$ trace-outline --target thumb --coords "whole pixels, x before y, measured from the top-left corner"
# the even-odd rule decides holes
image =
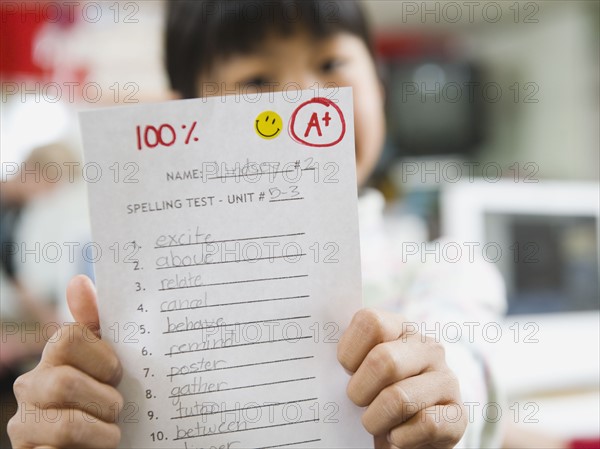
[[[89,326],[94,333],[99,334],[99,321],[96,290],[94,285],[90,279],[84,275],[79,275],[71,279],[67,287],[67,302],[71,313],[76,321],[84,325]]]

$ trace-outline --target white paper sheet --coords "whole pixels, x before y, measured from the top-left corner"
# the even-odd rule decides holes
[[[94,243],[89,258],[94,258],[103,338],[113,344],[126,370],[120,388],[127,404],[118,418],[123,430],[122,447],[209,448],[313,448],[372,447],[372,440],[360,423],[361,411],[344,394],[349,377],[336,360],[337,341],[361,303],[360,267],[357,223],[354,133],[351,89],[334,90],[270,93],[259,96],[228,96],[88,111],[80,114],[85,153]]]

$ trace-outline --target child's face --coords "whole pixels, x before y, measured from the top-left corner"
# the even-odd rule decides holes
[[[363,40],[351,34],[343,32],[324,39],[317,40],[307,33],[299,31],[288,37],[282,37],[274,34],[267,37],[256,52],[245,54],[238,54],[216,61],[210,73],[198,80],[199,97],[202,91],[200,82],[217,83],[222,89],[214,95],[231,93],[249,84],[259,85],[266,84],[266,88],[280,90],[295,83],[303,89],[316,89],[315,82],[322,88],[329,82],[341,87],[353,87],[354,100],[357,176],[359,185],[364,183],[372,171],[377,161],[383,145],[384,131],[383,91],[371,56]]]

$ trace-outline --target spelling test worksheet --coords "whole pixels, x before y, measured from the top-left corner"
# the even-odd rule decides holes
[[[103,339],[113,345],[126,371],[119,388],[127,402],[119,417],[123,448],[363,448],[372,446],[372,438],[359,423],[362,410],[351,403],[345,393],[349,376],[336,360],[337,342],[361,303],[353,113],[351,88],[329,90],[274,92],[248,97],[236,95],[87,111],[80,115],[86,162],[94,246],[97,254],[95,268]]]

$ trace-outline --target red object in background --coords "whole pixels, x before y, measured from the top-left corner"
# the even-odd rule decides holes
[[[569,447],[571,449],[600,449],[600,439],[587,439],[585,440],[574,440],[570,442]]]
[[[33,45],[34,39],[38,32],[45,23],[45,20],[36,13],[26,14],[23,12],[21,6],[16,2],[2,1],[0,4],[2,23],[0,34],[0,72],[4,77],[13,78],[17,75],[24,74],[41,76],[44,72],[41,68],[36,65],[33,60]]]
[[[35,39],[41,28],[50,22],[65,25],[73,23],[75,19],[72,6],[59,2],[37,1],[33,2],[0,0],[1,25],[0,30],[0,73],[3,79],[13,79],[24,76],[43,78],[53,69],[38,66],[33,59],[33,54]]]
[[[438,59],[446,55],[446,44],[450,41],[450,37],[446,36],[428,36],[421,34],[389,33],[379,33],[375,35],[374,45],[376,53],[385,60],[400,60],[405,61],[420,60],[433,57]]]

